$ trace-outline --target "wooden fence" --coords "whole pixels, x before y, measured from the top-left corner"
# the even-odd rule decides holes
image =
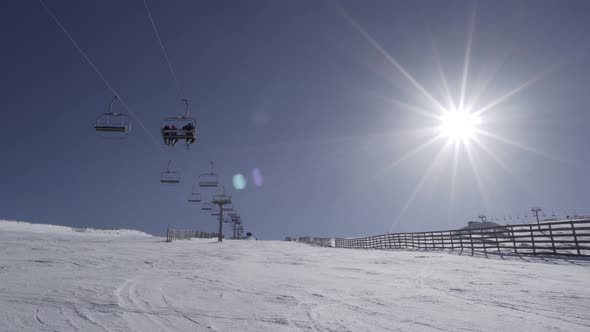
[[[203,232],[192,230],[182,230],[171,228],[167,228],[167,237],[166,242],[170,242],[174,240],[184,239],[197,238],[217,238],[217,233],[211,233]]]
[[[368,237],[343,239],[338,237],[335,241],[335,247],[346,248],[407,249],[442,250],[453,250],[470,251],[472,255],[477,251],[483,251],[487,256],[487,253],[506,253],[530,255],[556,255],[579,256],[590,256],[590,219],[581,219],[550,222],[536,224],[511,225],[471,229],[409,233],[393,233]]]

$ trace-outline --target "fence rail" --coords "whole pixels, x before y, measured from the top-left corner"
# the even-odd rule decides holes
[[[167,228],[167,237],[166,242],[170,242],[174,240],[186,239],[195,238],[215,238],[218,236],[217,233],[210,233],[193,230],[182,230],[171,228]]]
[[[532,255],[556,255],[579,256],[590,256],[590,219],[547,222],[536,224],[512,225],[489,227],[474,229],[467,229],[427,232],[405,233],[393,233],[361,238],[335,238],[335,247],[346,248],[406,249],[415,249],[452,250],[457,249],[471,251],[471,255],[476,251],[482,251],[486,253],[508,253]]]

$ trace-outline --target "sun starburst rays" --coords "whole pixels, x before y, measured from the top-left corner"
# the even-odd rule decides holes
[[[432,112],[421,107],[391,98],[381,96],[397,106],[430,119],[437,118],[441,124],[433,130],[433,136],[393,161],[373,176],[373,180],[384,175],[439,141],[445,141],[439,152],[427,165],[425,170],[392,224],[389,231],[395,227],[412,204],[435,167],[441,163],[441,157],[446,150],[452,153],[450,172],[449,218],[455,200],[459,166],[461,161],[462,150],[465,154],[483,204],[482,208],[489,210],[492,205],[479,165],[482,161],[475,150],[483,150],[485,156],[491,159],[513,177],[518,178],[505,162],[480,140],[480,137],[486,137],[522,151],[535,154],[553,160],[557,160],[553,156],[495,133],[483,128],[485,122],[484,115],[493,111],[547,75],[553,68],[547,68],[526,81],[516,86],[503,95],[483,105],[478,105],[491,82],[495,79],[497,72],[493,72],[477,92],[470,96],[469,82],[472,52],[475,43],[474,39],[476,22],[476,5],[470,11],[467,26],[466,42],[458,96],[456,101],[453,97],[438,50],[431,35],[431,44],[437,72],[442,83],[445,105],[429,91],[391,54],[357,22],[340,7],[341,13],[348,23],[391,65],[398,71],[409,86],[414,88],[433,108]]]

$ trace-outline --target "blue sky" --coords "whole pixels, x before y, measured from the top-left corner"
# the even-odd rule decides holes
[[[586,1],[195,1],[148,1],[169,58],[199,124],[200,142],[189,151],[181,147],[171,150],[156,142],[134,121],[130,139],[112,142],[98,137],[92,128],[97,115],[107,110],[112,94],[55,23],[38,1],[6,1],[0,5],[2,129],[1,133],[0,218],[89,227],[136,228],[161,235],[167,226],[214,231],[215,219],[186,201],[195,178],[214,160],[248,230],[263,238],[281,238],[286,235],[353,236],[391,232],[458,228],[481,213],[500,218],[525,214],[533,206],[541,206],[549,214],[587,213],[589,119],[587,102],[590,4]],[[183,107],[141,0],[88,2],[45,0],[47,4],[84,51],[156,139],[161,119],[181,114]],[[437,130],[418,130],[438,123],[406,106],[437,112],[431,101],[400,71],[400,67],[436,100],[448,106],[440,67],[456,104],[460,98],[467,52],[469,60],[465,86],[465,100],[477,100],[474,110],[501,100],[482,115],[482,129],[494,137],[478,135],[479,145],[460,146],[455,169],[452,149],[444,149],[444,138],[408,156],[410,152],[437,135]],[[161,186],[158,178],[171,158],[184,177],[177,187]],[[245,190],[233,190],[231,177],[240,172],[249,180]],[[265,179],[262,187],[254,187],[250,172],[258,167]]]

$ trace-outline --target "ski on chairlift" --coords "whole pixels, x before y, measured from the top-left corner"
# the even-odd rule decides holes
[[[160,182],[164,184],[178,184],[180,181],[180,173],[171,169],[171,165],[172,161],[170,160],[168,163],[167,169],[161,174],[161,178]]]
[[[99,133],[103,138],[112,139],[123,139],[127,137],[130,130],[131,118],[126,114],[111,111],[116,100],[120,100],[118,96],[114,96],[111,102],[109,107],[109,111],[100,115],[97,119],[96,123],[94,127],[97,133]]]
[[[189,116],[189,105],[187,99],[183,99],[185,106],[185,115],[176,117],[168,117],[161,121],[161,131],[164,144],[173,147],[180,140],[185,140],[185,142],[188,150],[191,144],[195,143],[198,135],[196,125],[197,127],[196,121]]]
[[[200,187],[217,187],[219,178],[218,174],[215,172],[214,167],[214,163],[210,161],[210,169],[209,173],[204,173],[200,175],[199,174],[198,182]]]
[[[196,186],[194,184],[191,193],[188,198],[188,202],[201,202],[201,194],[196,190]]]

